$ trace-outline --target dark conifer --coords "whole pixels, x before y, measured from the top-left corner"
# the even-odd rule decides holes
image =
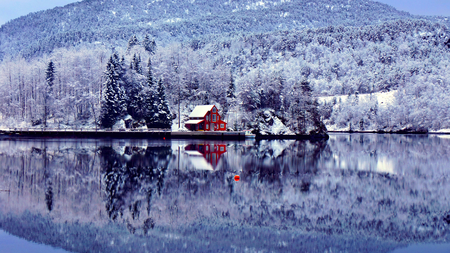
[[[44,98],[44,118],[43,122],[45,127],[47,126],[47,120],[50,115],[51,117],[51,113],[50,106],[53,102],[53,89],[55,77],[55,67],[53,62],[52,60],[48,63],[46,71],[46,92]]]
[[[161,79],[159,79],[155,96],[154,105],[155,111],[154,120],[152,124],[153,127],[160,128],[170,128],[172,123],[172,118],[169,107],[168,102],[165,95],[165,88],[163,84]]]
[[[153,122],[155,119],[156,108],[154,107],[156,97],[155,94],[156,90],[153,78],[152,67],[151,59],[149,57],[148,66],[148,70],[147,79],[144,90],[143,95],[144,99],[143,104],[143,111],[144,115],[143,116],[146,121],[148,127],[151,127]]]
[[[130,51],[134,46],[139,44],[139,40],[137,39],[136,35],[132,35],[129,40],[128,43],[127,47],[127,51]]]
[[[231,99],[236,98],[235,93],[235,85],[233,75],[230,71],[230,81],[229,86],[228,88],[226,97]]]
[[[110,58],[107,64],[107,69],[105,75],[106,80],[104,84],[104,89],[101,108],[100,121],[100,125],[105,128],[112,127],[120,116],[122,116],[126,108],[123,89],[120,86],[121,68],[116,60],[118,59],[117,55],[113,54]]]
[[[155,54],[156,50],[156,43],[154,39],[150,39],[148,35],[146,35],[144,39],[142,44],[143,44],[144,49],[151,54]]]

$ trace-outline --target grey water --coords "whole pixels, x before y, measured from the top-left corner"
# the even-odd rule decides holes
[[[257,141],[143,140],[76,139],[42,139],[0,138],[0,248],[5,252],[262,252],[450,252],[450,135],[331,134],[328,141],[303,141],[285,140]]]

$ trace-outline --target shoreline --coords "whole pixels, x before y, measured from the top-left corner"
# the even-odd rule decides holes
[[[137,130],[133,131],[119,130],[97,130],[77,129],[79,130],[67,129],[46,129],[0,129],[0,138],[22,137],[51,138],[111,138],[115,139],[128,138],[169,139],[201,139],[224,140],[249,140],[253,139],[257,140],[274,139],[286,139],[309,140],[325,140],[329,138],[328,134],[306,135],[245,135],[246,131],[237,131],[233,132],[221,131],[209,131],[183,132],[164,130]]]
[[[282,140],[286,139],[297,140],[325,140],[329,139],[328,133],[333,134],[339,133],[346,134],[356,133],[363,134],[402,134],[425,135],[429,134],[440,135],[450,135],[448,129],[436,131],[411,131],[407,130],[389,131],[379,131],[371,130],[357,131],[329,130],[327,134],[305,135],[268,135],[254,134],[250,136],[245,134],[246,131],[209,131],[183,132],[158,129],[157,130],[99,130],[77,129],[46,129],[0,129],[0,138],[22,137],[39,138],[100,138],[123,139],[129,138],[134,139],[198,139],[221,140]]]
[[[431,134],[446,135],[450,135],[450,131],[410,131],[406,130],[390,131],[380,131],[382,130],[377,131],[373,130],[355,131],[349,131],[331,130],[327,132],[330,133],[363,133],[382,134],[425,134]]]

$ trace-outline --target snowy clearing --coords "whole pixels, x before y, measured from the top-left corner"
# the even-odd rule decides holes
[[[366,102],[371,100],[371,97],[377,100],[380,107],[386,107],[390,105],[393,105],[395,101],[395,95],[398,91],[390,91],[388,92],[378,92],[370,94],[362,94],[358,95],[360,102]],[[341,100],[341,102],[345,102],[349,97],[348,95],[340,95],[338,96],[328,96],[318,97],[318,101],[323,104],[324,102],[328,103],[332,103],[333,99],[336,98],[336,102],[337,101]]]

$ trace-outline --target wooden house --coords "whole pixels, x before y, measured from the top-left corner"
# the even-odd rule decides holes
[[[185,122],[186,128],[192,131],[226,131],[227,123],[222,120],[218,110],[215,105],[199,105],[201,106],[196,106],[189,116],[189,120]]]

